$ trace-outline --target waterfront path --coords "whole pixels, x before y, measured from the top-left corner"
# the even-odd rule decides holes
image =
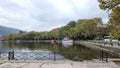
[[[120,68],[119,66],[112,62],[102,62],[98,61],[100,62],[86,61],[82,62],[68,61],[9,61],[1,60],[0,63],[0,68]]]
[[[95,43],[83,41],[76,41],[77,44],[81,44],[89,48],[94,49],[107,51],[115,54],[119,56],[120,56],[120,49],[111,47],[112,48],[106,48],[105,49],[106,45],[102,47],[99,47],[103,45],[98,44],[100,45],[96,45]],[[109,46],[111,46],[110,44]]]

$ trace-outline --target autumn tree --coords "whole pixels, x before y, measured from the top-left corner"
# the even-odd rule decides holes
[[[108,23],[110,26],[111,29],[112,27],[110,35],[113,37],[111,38],[119,38],[120,40],[120,38],[117,34],[120,34],[120,33],[119,33],[120,29],[117,28],[120,26],[120,0],[98,0],[98,1],[100,4],[99,5],[101,9],[106,10],[110,13],[109,16],[109,22]]]
[[[96,34],[96,24],[94,20],[92,19],[90,19],[86,20],[88,19],[84,20],[81,24],[81,28],[82,34],[85,38],[93,38]]]
[[[49,32],[48,31],[50,39],[54,38],[59,39],[60,37],[59,36],[60,32],[60,28],[55,28],[57,29],[54,29]]]

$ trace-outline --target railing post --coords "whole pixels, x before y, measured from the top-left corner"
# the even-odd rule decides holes
[[[0,59],[1,57],[1,51],[0,53]]]
[[[109,62],[108,61],[108,52],[104,52],[102,49],[101,54],[101,58],[99,58],[103,61]]]
[[[12,60],[14,60],[14,49],[12,52]]]
[[[9,50],[8,55],[8,60],[14,60],[14,51],[10,52]]]
[[[88,51],[87,54],[87,61],[88,61],[90,57]]]
[[[8,55],[8,60],[11,60],[11,52],[9,50]]]
[[[100,58],[103,62],[104,56],[104,51],[102,49],[101,54],[101,58]]]
[[[106,62],[108,62],[108,53],[106,51],[105,55],[106,55],[105,59],[106,57]]]
[[[56,57],[55,52],[54,50],[54,61],[56,61]]]

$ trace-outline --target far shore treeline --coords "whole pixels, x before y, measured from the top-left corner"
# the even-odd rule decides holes
[[[93,19],[80,19],[77,21],[70,21],[67,25],[63,26],[60,28],[56,28],[50,31],[38,32],[33,31],[29,32],[24,32],[20,31],[19,34],[15,34],[3,35],[2,38],[4,40],[10,40],[14,41],[19,40],[49,40],[55,38],[53,39],[60,40],[65,37],[68,37],[75,40],[84,40],[99,38],[97,39],[102,39],[103,37],[104,36],[109,35],[110,30],[108,25],[107,24],[103,24],[102,19],[100,18],[95,18]]]

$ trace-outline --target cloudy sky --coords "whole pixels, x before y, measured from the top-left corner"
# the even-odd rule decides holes
[[[107,16],[106,12],[100,9],[99,8],[97,0],[0,0],[0,24],[1,26],[5,26],[19,29],[27,31],[48,31],[54,28],[60,27],[67,24],[69,21],[73,20],[77,21],[78,19],[89,18],[101,17],[105,23],[107,20]]]

